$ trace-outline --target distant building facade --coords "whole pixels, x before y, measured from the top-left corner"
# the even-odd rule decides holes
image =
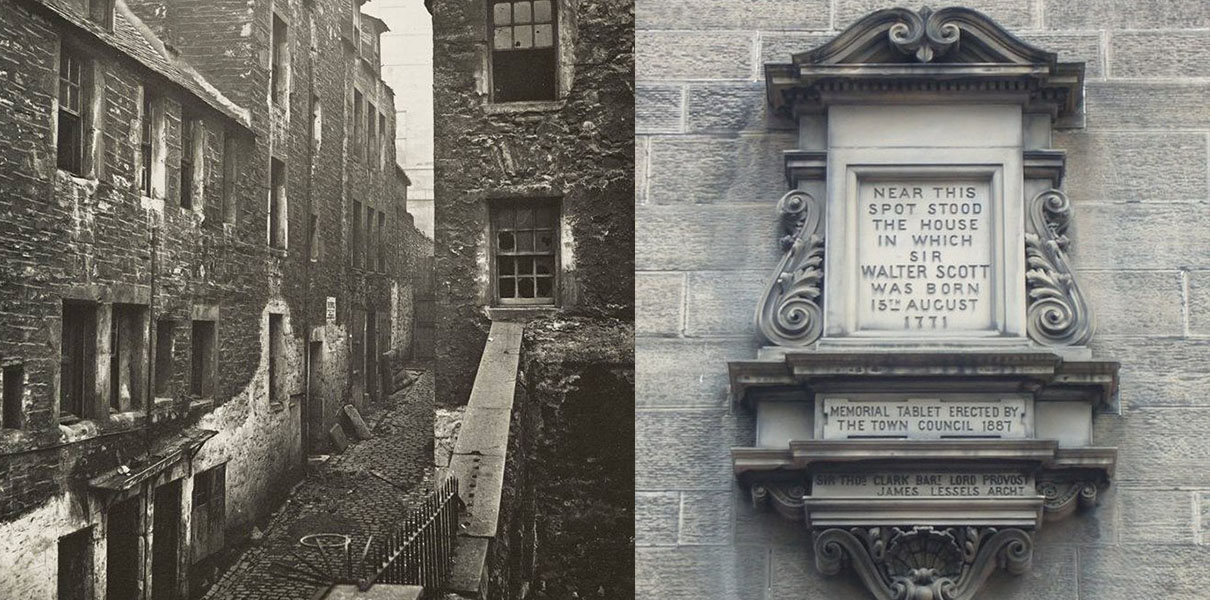
[[[454,405],[466,403],[491,320],[526,320],[542,314],[575,313],[633,317],[633,178],[632,3],[615,0],[529,0],[523,1],[463,0],[433,3],[435,108],[435,234],[437,325],[437,402]]]
[[[0,443],[0,598],[176,598],[198,593],[210,559],[251,530],[300,475],[307,456],[327,451],[327,434],[343,404],[364,405],[382,395],[387,360],[406,354],[412,320],[405,173],[395,165],[393,92],[381,80],[378,43],[382,22],[360,16],[359,1],[339,0],[237,4],[181,0],[2,0],[0,115],[0,203],[2,248],[0,350],[4,394]]]

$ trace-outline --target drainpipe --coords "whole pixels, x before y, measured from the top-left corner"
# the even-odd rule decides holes
[[[322,127],[322,123],[316,123],[312,121],[315,109],[315,71],[316,49],[312,44],[308,52],[308,66],[309,84],[307,98],[307,122],[311,124],[307,149],[306,237],[304,263],[304,299],[302,321],[304,329],[303,365],[304,375],[304,397],[300,411],[301,453],[302,464],[305,469],[309,456],[309,439],[312,435],[309,414],[311,400],[310,396],[312,372],[310,363],[311,343],[310,308],[311,304],[311,265],[313,256],[311,222],[313,211],[313,196],[315,141],[315,125]],[[310,22],[310,27],[315,28],[313,17]],[[319,227],[316,221],[315,231],[317,236]]]

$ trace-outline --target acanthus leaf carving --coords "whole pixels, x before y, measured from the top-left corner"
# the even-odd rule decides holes
[[[845,566],[851,566],[876,600],[970,600],[997,568],[1019,575],[1028,570],[1032,564],[1033,534],[1019,528],[971,527],[936,528],[921,526],[911,528],[883,527],[843,529],[833,528],[815,532],[814,543],[817,568],[825,575],[836,575]]]
[[[821,229],[822,209],[819,201],[805,191],[795,190],[783,196],[777,205],[781,215],[781,245],[785,253],[762,297],[756,313],[756,328],[769,343],[780,346],[801,347],[814,343],[821,336],[823,323],[822,300],[824,240]]]
[[[1028,226],[1025,236],[1027,311],[1027,333],[1037,343],[1054,346],[1079,346],[1087,344],[1092,336],[1094,328],[1089,310],[1067,261],[1066,252],[1069,242],[1065,234],[1070,221],[1070,201],[1061,191],[1051,189],[1038,194],[1026,205]]]

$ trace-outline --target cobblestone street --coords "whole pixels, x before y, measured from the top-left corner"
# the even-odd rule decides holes
[[[317,553],[304,550],[299,544],[300,537],[318,533],[336,533],[351,536],[350,550],[355,564],[370,534],[377,540],[405,515],[432,487],[433,470],[430,466],[432,450],[431,420],[433,381],[430,371],[412,371],[411,376],[420,375],[410,386],[393,394],[376,413],[363,415],[373,434],[372,438],[350,445],[343,454],[333,456],[328,462],[311,468],[307,478],[295,488],[288,499],[272,517],[263,534],[255,536],[243,553],[203,597],[208,600],[306,600],[319,586],[302,580],[282,564],[305,568],[295,551],[317,567],[322,564]]]

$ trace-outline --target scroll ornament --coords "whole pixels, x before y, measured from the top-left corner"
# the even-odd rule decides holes
[[[780,346],[801,347],[814,343],[821,336],[823,327],[822,296],[824,241],[821,230],[822,210],[819,201],[806,192],[795,190],[783,196],[777,205],[781,216],[781,244],[785,253],[757,308],[756,321],[758,330],[769,343]]]
[[[931,62],[934,58],[945,54],[959,42],[960,28],[956,23],[946,21],[946,8],[936,12],[925,6],[918,13],[907,9],[897,9],[903,18],[888,29],[887,34],[893,46],[905,54],[915,55],[916,59],[924,63]]]
[[[1048,478],[1039,480],[1037,484],[1037,490],[1043,497],[1043,507],[1046,519],[1052,521],[1064,518],[1071,514],[1076,508],[1089,509],[1097,504],[1098,488],[1096,481],[1088,479]]]
[[[814,533],[814,545],[817,568],[826,575],[835,575],[848,563],[853,569],[876,600],[970,600],[998,566],[1013,574],[1020,574],[1030,569],[1034,543],[1031,533],[1018,528],[972,527],[933,528],[925,526],[907,529],[895,527],[855,528],[849,529],[833,528]]]
[[[1077,285],[1066,257],[1069,241],[1065,234],[1070,220],[1070,202],[1062,192],[1053,189],[1038,194],[1027,204],[1028,227],[1025,234],[1027,309],[1027,331],[1030,338],[1039,343],[1054,346],[1084,346],[1091,339],[1094,327],[1086,302]]]

